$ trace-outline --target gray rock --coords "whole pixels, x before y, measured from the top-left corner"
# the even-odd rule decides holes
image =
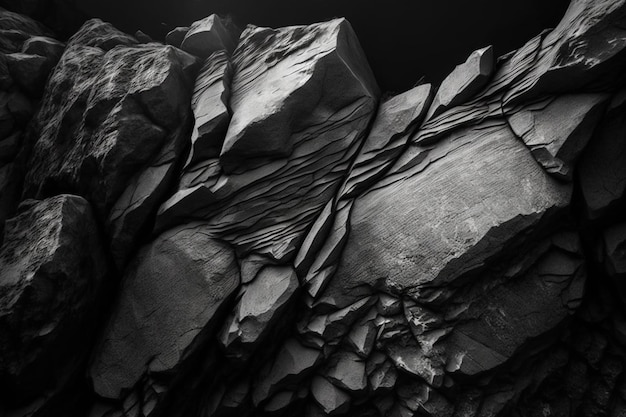
[[[211,56],[214,52],[223,50],[229,55],[235,50],[241,32],[234,27],[232,23],[226,22],[216,14],[212,14],[204,19],[194,22],[186,33],[180,45],[181,49],[194,55],[204,58]],[[174,43],[180,35],[177,33],[172,40]]]
[[[492,369],[508,360],[523,343],[553,329],[573,312],[581,302],[586,274],[583,261],[580,256],[550,246],[527,272],[494,289],[468,305],[467,311],[457,318],[462,324],[455,327],[443,342],[448,356],[447,371],[472,375]]]
[[[323,296],[336,300],[338,306],[350,304],[358,295],[354,287],[381,285],[407,292],[422,286],[440,286],[450,282],[460,275],[481,266],[504,245],[519,238],[521,232],[537,224],[556,210],[569,204],[571,188],[552,179],[541,169],[522,143],[501,123],[485,123],[479,127],[457,131],[435,147],[422,162],[408,171],[395,175],[391,174],[369,192],[356,200],[350,220],[351,226],[349,237],[336,273]]]
[[[6,54],[6,60],[11,76],[22,89],[32,96],[37,97],[41,95],[44,89],[45,84],[49,74],[56,62],[52,62],[48,59],[39,55],[20,53]]]
[[[283,389],[291,387],[298,386],[298,382],[305,378],[307,374],[318,362],[321,358],[321,352],[316,349],[307,348],[293,338],[286,341],[277,354],[273,363],[266,365],[254,383],[253,398],[254,405],[257,405],[270,397],[270,396]]]
[[[24,42],[21,52],[27,54],[37,55],[48,58],[56,64],[62,55],[65,48],[65,44],[53,38],[41,36],[33,36]]]
[[[385,355],[376,351],[368,361],[366,365],[366,369],[369,381],[369,385],[374,392],[385,390],[392,390],[396,383],[398,377],[398,373],[393,363],[389,361]]]
[[[167,44],[175,47],[180,48],[183,41],[186,35],[190,28],[188,27],[176,27],[176,28],[167,33],[165,40]]]
[[[40,197],[64,191],[79,193],[91,201],[101,221],[111,223],[111,245],[118,265],[123,265],[138,234],[157,207],[175,173],[176,164],[184,151],[186,122],[189,117],[189,92],[186,73],[195,61],[192,57],[174,48],[153,44],[133,47],[119,46],[107,52],[95,47],[78,45],[78,41],[100,44],[99,35],[99,26],[88,33],[89,23],[83,27],[83,36],[74,37],[52,75],[38,115],[35,128],[37,139],[29,160],[24,193],[27,197]],[[105,42],[121,42],[115,37]]]
[[[508,117],[508,122],[515,134],[523,140],[539,163],[550,173],[561,179],[571,180],[573,175],[573,166],[580,154],[591,138],[604,106],[601,105],[609,98],[604,94],[581,94],[579,95],[564,95],[554,99],[540,102],[534,105],[527,106],[515,112]]]
[[[364,393],[367,388],[367,379],[365,363],[362,358],[351,352],[341,351],[332,356],[328,361],[328,367],[324,373],[324,375],[330,382],[354,395]]]
[[[80,339],[87,335],[96,311],[101,305],[101,291],[107,267],[93,214],[87,201],[77,196],[61,195],[46,200],[30,202],[19,215],[7,221],[4,243],[0,251],[0,376],[5,391],[3,395],[8,404],[21,401],[25,398],[42,394],[45,389],[60,389],[83,362],[89,349],[89,341]]]
[[[192,147],[187,165],[209,158],[214,158],[219,156],[230,119],[228,107],[230,92],[230,65],[225,51],[217,51],[205,60],[204,65],[197,76],[191,103],[195,119],[195,126],[191,137]]]
[[[239,285],[239,273],[233,252],[229,247],[213,238],[202,224],[190,224],[170,231],[158,237],[153,243],[143,248],[127,269],[119,297],[90,371],[96,393],[106,398],[120,398],[123,391],[133,387],[145,375],[161,375],[166,382],[182,365],[183,361],[204,343],[216,326],[220,309],[229,301]]]
[[[220,335],[220,342],[225,349],[229,357],[235,357],[241,361],[246,361],[264,339],[270,329],[282,320],[285,310],[293,299],[299,284],[295,271],[289,266],[267,266],[260,271],[254,280],[241,289],[239,301],[233,312],[226,321]]]
[[[433,92],[430,84],[424,84],[390,98],[380,104],[371,130],[357,156],[348,178],[340,194],[343,198],[356,196],[362,192],[369,186],[379,179],[400,154],[406,145],[412,131],[416,129],[422,121],[431,102]]]
[[[327,120],[329,116],[358,100],[362,100],[365,108],[377,95],[378,89],[349,23],[341,18],[324,23],[273,30],[268,28],[248,27],[241,36],[240,45],[232,58],[235,69],[232,86],[231,106],[233,115],[220,156],[220,160],[225,171],[229,173],[248,168],[251,164],[245,160],[261,158],[285,158],[292,154],[304,137],[295,134],[312,125],[315,120]]]
[[[120,45],[127,46],[132,46],[138,44],[138,41],[132,36],[122,32],[110,24],[98,19],[90,19],[82,25],[80,29],[68,40],[67,47],[69,48],[76,45],[81,45],[87,47],[96,47],[108,51],[115,47]]]
[[[620,212],[620,202],[626,194],[626,141],[622,140],[626,132],[626,122],[623,117],[623,112],[626,107],[626,91],[622,91],[613,98],[606,116],[602,121],[595,136],[586,149],[578,165],[580,183],[588,217],[596,219],[611,212]]]
[[[326,415],[338,415],[345,414],[349,409],[351,401],[351,397],[345,392],[338,388],[323,377],[317,376],[313,378],[311,385],[311,392],[314,398],[321,407]]]
[[[458,65],[444,80],[441,84],[427,114],[427,120],[435,117],[447,109],[463,103],[480,91],[488,82],[495,69],[495,62],[492,45],[473,52],[464,63]]]

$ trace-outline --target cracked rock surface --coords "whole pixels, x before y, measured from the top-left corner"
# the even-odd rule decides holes
[[[435,417],[626,416],[626,70],[626,0],[573,0],[560,24],[497,59],[490,45],[472,52],[440,85],[420,84],[405,92],[381,94],[350,23],[340,18],[305,26],[240,28],[215,14],[168,33],[165,45],[138,32],[133,37],[96,18],[88,21],[64,44],[39,23],[0,8],[0,415],[11,417],[198,417],[296,416]]]

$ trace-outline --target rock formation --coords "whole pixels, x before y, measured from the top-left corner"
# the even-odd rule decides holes
[[[242,31],[215,14],[169,33],[166,46],[140,33],[132,37],[97,19],[88,21],[64,44],[37,21],[0,9],[0,329],[0,415],[14,417],[363,416],[485,417],[490,416],[626,416],[626,215],[626,2],[622,0],[573,0],[561,23],[496,61],[491,46],[475,51],[438,86],[422,84],[397,95],[381,94],[350,23],[344,19],[275,29],[249,26]]]

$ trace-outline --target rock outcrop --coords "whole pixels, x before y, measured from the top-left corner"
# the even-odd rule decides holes
[[[475,51],[439,85],[420,84],[403,93],[381,95],[354,32],[345,19],[275,29],[249,26],[241,33],[231,22],[214,15],[168,33],[166,46],[140,33],[132,37],[97,19],[89,21],[64,45],[37,22],[0,9],[0,226],[7,217],[0,262],[0,414],[12,417],[82,416],[86,417],[291,416],[413,416],[462,417],[559,415],[617,417],[626,414],[626,315],[626,116],[626,0],[573,0],[560,25],[496,60],[491,46]]]

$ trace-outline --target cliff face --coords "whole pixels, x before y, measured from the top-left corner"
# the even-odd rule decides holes
[[[0,9],[0,231],[0,411],[7,416],[324,416],[621,416],[626,414],[626,297],[626,22],[626,3],[618,0],[573,0],[560,25],[535,37],[518,50],[496,59],[490,46],[474,52],[438,86],[423,84],[395,96],[382,96],[350,24],[345,19],[276,29],[249,26],[243,31],[214,15],[168,34],[167,45],[123,33],[101,20],[90,20],[64,44],[38,22]]]

